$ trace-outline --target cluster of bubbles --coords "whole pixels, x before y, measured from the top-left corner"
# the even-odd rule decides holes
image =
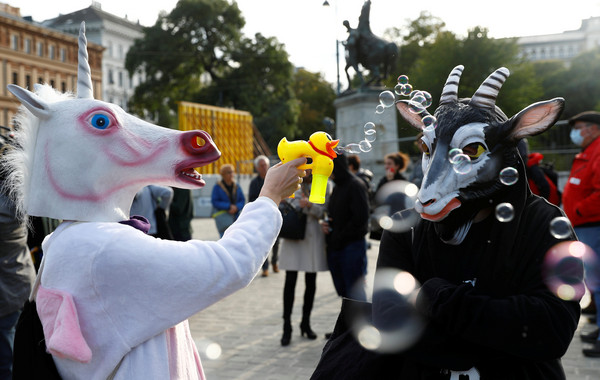
[[[419,188],[414,184],[408,181],[402,180],[394,180],[386,183],[378,190],[375,196],[375,206],[371,215],[371,223],[379,225],[382,229],[394,232],[400,232],[407,231],[419,221],[419,213],[407,211],[413,209]],[[396,214],[397,211],[403,211],[399,214]]]
[[[584,281],[584,272],[588,272],[586,277],[600,279],[600,274],[593,275],[592,271],[597,269],[595,253],[590,247],[579,241],[568,240],[560,242],[549,249],[544,258],[543,271],[543,278],[546,285],[556,296],[564,300],[578,301],[585,295],[586,289]],[[573,230],[569,219],[563,216],[552,218],[548,227],[551,236],[558,240],[563,240],[573,238]],[[511,222],[515,216],[515,211],[512,203],[504,202],[498,204],[495,209],[495,215],[498,221],[504,223]],[[519,178],[519,172],[514,167],[506,167],[499,172],[499,179],[502,184],[509,186],[516,184]],[[600,284],[600,280],[596,281]]]
[[[425,323],[416,309],[415,304],[420,286],[418,282],[409,272],[388,268],[377,269],[373,284],[372,303],[372,313],[367,313],[359,308],[353,309],[348,309],[347,320],[353,334],[360,345],[369,350],[381,353],[398,353],[410,348],[421,336]]]
[[[376,125],[372,122],[367,122],[364,126],[364,139],[357,143],[351,143],[344,146],[339,146],[334,150],[338,153],[358,154],[362,152],[368,152],[372,150],[372,144],[376,139]]]

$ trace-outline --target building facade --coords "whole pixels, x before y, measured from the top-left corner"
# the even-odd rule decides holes
[[[576,30],[555,34],[521,37],[516,39],[519,46],[521,55],[529,61],[556,60],[565,61],[567,64],[573,58],[583,52],[591,50],[600,46],[600,17],[592,17],[583,20],[580,28]]]
[[[0,2],[0,126],[10,126],[20,104],[18,100],[7,90],[7,84],[15,84],[33,91],[33,85],[37,83],[45,83],[62,92],[75,92],[77,79],[78,37],[45,27],[40,24],[21,17],[19,8]],[[103,46],[88,42],[88,53],[94,91],[97,98],[101,98],[102,90],[102,60]]]
[[[125,68],[125,60],[128,50],[133,44],[135,40],[143,37],[143,27],[137,22],[133,22],[127,19],[116,16],[102,10],[100,3],[94,1],[90,7],[83,9],[48,20],[43,21],[43,25],[66,33],[77,34],[79,25],[82,21],[86,21],[86,35],[89,40],[101,45],[105,48],[102,61],[102,85],[103,91],[102,96],[103,100],[120,106],[127,111],[129,98],[133,95],[135,87],[143,80],[142,74],[137,73],[131,77]]]

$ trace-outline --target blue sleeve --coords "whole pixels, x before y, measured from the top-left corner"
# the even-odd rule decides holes
[[[218,210],[228,210],[230,206],[230,202],[225,192],[216,184],[213,188],[211,196],[211,201],[214,208]]]

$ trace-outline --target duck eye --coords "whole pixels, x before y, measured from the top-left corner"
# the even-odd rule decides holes
[[[101,130],[108,128],[110,125],[110,119],[107,115],[103,114],[96,114],[92,116],[91,120],[91,124],[94,128],[99,129],[103,129]]]
[[[332,141],[333,140],[329,134],[327,133],[325,133],[326,136],[329,141]]]
[[[484,146],[480,143],[471,143],[462,148],[463,153],[467,155],[472,159],[476,159],[480,157],[486,150]]]

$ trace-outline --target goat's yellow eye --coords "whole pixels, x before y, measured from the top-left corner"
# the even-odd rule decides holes
[[[467,155],[472,159],[476,159],[480,157],[486,150],[484,146],[480,143],[472,143],[462,148],[463,153]]]
[[[426,154],[428,157],[430,154],[430,153],[429,149],[427,145],[424,141],[421,141],[421,149],[425,155]]]

